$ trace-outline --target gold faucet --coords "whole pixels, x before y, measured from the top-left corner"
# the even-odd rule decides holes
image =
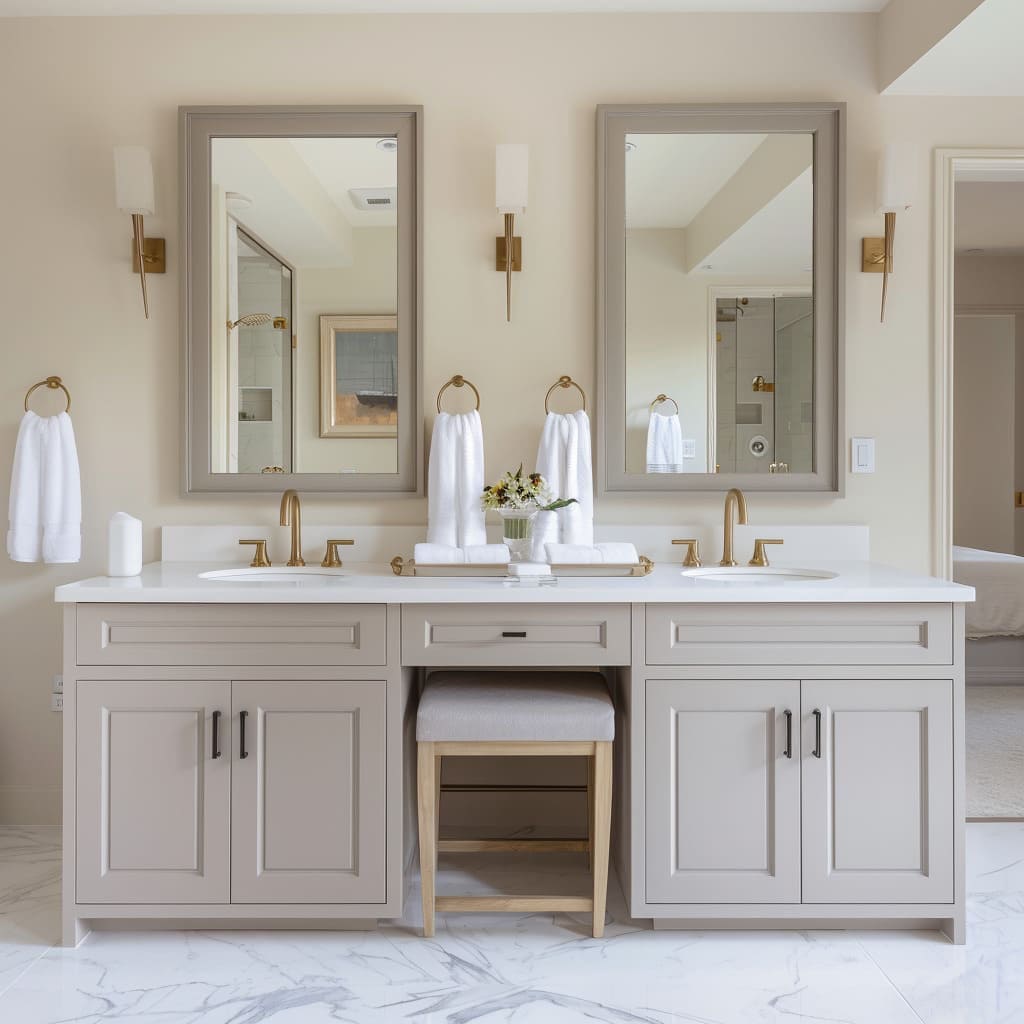
[[[301,507],[298,493],[293,489],[287,489],[282,496],[280,510],[280,526],[291,526],[291,546],[290,557],[286,564],[291,567],[305,566],[305,562],[302,557],[301,528]]]
[[[724,542],[722,559],[719,564],[724,567],[733,567],[738,564],[733,555],[734,539],[734,521],[733,508],[737,509],[736,521],[742,525],[747,525],[747,510],[745,498],[741,490],[733,487],[726,495],[724,507]]]

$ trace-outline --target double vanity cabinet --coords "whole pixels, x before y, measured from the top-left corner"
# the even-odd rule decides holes
[[[420,677],[432,667],[601,667],[614,691],[617,713],[613,858],[633,915],[664,927],[825,927],[864,921],[940,929],[963,941],[963,606],[970,589],[859,563],[820,583],[753,586],[688,579],[668,565],[636,580],[563,580],[551,588],[507,587],[500,580],[402,579],[369,567],[308,586],[199,580],[204,565],[157,562],[135,581],[89,580],[57,589],[65,610],[64,812],[64,941],[73,944],[91,927],[143,922],[212,927],[360,927],[401,915],[406,878],[415,858],[413,728]]]

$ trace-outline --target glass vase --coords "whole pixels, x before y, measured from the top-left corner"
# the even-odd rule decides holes
[[[533,524],[537,513],[535,509],[498,509],[499,513],[502,519],[503,537],[504,542],[509,548],[511,562],[519,562],[529,560],[532,543]]]

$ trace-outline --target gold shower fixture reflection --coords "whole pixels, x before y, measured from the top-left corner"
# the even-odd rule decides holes
[[[246,314],[235,321],[227,321],[227,327],[229,331],[241,326],[252,327],[263,326],[271,323],[275,329],[287,329],[287,318],[283,317],[274,317],[270,314],[264,313]]]

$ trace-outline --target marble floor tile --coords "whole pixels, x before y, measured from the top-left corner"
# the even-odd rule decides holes
[[[648,922],[630,921],[619,886],[611,885],[605,940],[591,938],[589,915],[440,915],[435,939],[421,939],[418,885],[410,880],[404,920],[369,932],[96,932],[77,950],[46,948],[57,940],[59,851],[55,832],[0,829],[0,1020],[5,1024],[144,1024],[405,1024],[693,1024],[760,1024],[764,1022],[879,1024],[1024,1024],[1024,825],[970,825],[969,830],[970,930],[966,948],[925,933],[855,932],[654,932]],[[440,890],[486,892],[587,886],[580,858],[568,855],[514,863],[485,858],[448,858],[442,865]]]
[[[61,846],[59,829],[8,829],[0,829],[0,993],[4,992],[26,969],[59,940],[60,866]]]

